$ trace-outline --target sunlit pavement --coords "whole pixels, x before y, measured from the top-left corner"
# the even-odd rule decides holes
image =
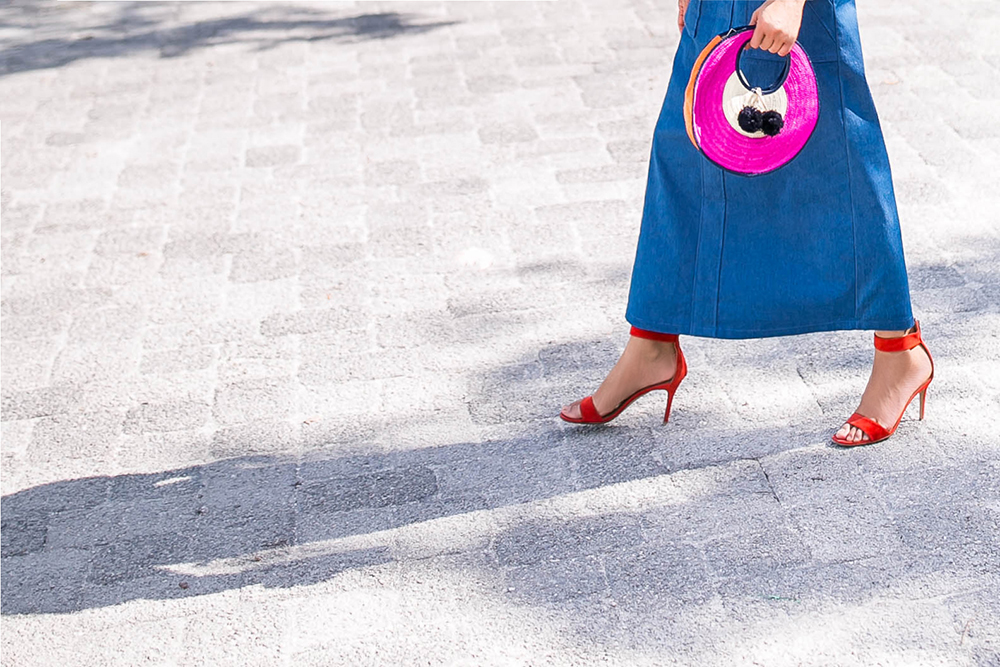
[[[607,427],[570,427],[555,418],[560,406],[593,390],[626,342],[624,311],[652,137],[678,37],[671,1],[563,0],[556,2],[294,3],[29,3],[0,5],[0,133],[2,137],[2,660],[5,665],[967,665],[1000,665],[1000,427],[1000,222],[998,90],[1000,17],[994,0],[858,0],[867,70],[890,154],[915,308],[938,367],[923,423],[913,409],[890,441],[847,451],[828,438],[857,405],[872,355],[870,331],[745,341],[683,339],[691,370],[663,426],[663,393],[650,394]]]

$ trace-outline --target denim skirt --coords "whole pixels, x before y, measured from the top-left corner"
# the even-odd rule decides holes
[[[806,0],[798,40],[811,59],[818,81],[820,112],[817,127],[804,149],[787,165],[764,175],[748,177],[725,171],[702,156],[687,138],[683,115],[684,92],[695,58],[714,36],[747,23],[762,0],[690,0],[664,103],[654,129],[641,224],[626,311],[628,323],[650,331],[721,338],[751,338],[845,329],[904,330],[913,324],[904,258],[890,167],[880,124],[865,75],[854,0]],[[743,59],[742,69],[752,85],[767,86],[776,79],[781,59],[761,50],[750,50]]]

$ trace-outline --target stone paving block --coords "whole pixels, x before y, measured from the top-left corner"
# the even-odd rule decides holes
[[[345,456],[357,453],[351,448],[358,448],[363,452],[370,451],[383,429],[365,418],[357,415],[347,418],[338,414],[335,418],[325,419],[311,416],[304,420],[301,426],[301,443],[303,448],[320,450],[329,449],[343,451]],[[305,464],[302,472],[303,476],[309,468]]]
[[[479,129],[478,133],[481,142],[488,145],[493,144],[503,145],[537,140],[538,136],[537,132],[529,124],[522,122],[508,122],[493,124]]]
[[[223,306],[225,290],[228,285],[224,278],[212,275],[187,278],[170,284],[169,288],[161,286],[162,298],[148,300],[147,317],[150,323],[158,324],[181,321],[195,321],[201,324],[207,320],[226,319],[222,317],[216,318],[215,313]]]
[[[65,385],[58,385],[23,391],[3,392],[3,420],[22,419],[31,419],[66,412],[75,404],[81,395],[78,389]]]
[[[149,403],[143,403],[130,409],[126,415],[124,429],[125,433],[143,433],[151,431],[170,431],[194,428],[204,425],[211,412],[211,405],[198,401],[185,401],[174,403],[163,404]]]
[[[228,271],[227,257],[219,256],[194,259],[187,257],[165,257],[159,267],[160,273],[166,281],[171,281],[196,276],[215,276],[223,274]]]
[[[90,382],[100,382],[125,377],[136,373],[141,359],[141,344],[138,338],[110,338],[101,344],[96,341],[89,341],[66,347],[56,356],[51,373],[52,382],[59,385],[78,385]]]
[[[51,363],[60,343],[57,339],[37,340],[26,341],[5,341],[2,345],[2,354],[8,361],[3,367],[0,376],[6,391],[35,389],[48,385]]]
[[[801,537],[813,558],[819,562],[840,562],[897,552],[903,545],[894,527],[892,518],[886,513],[878,500],[871,497],[860,501],[848,501],[838,504],[834,501],[827,504],[815,505],[789,510],[789,515],[799,529]]]
[[[187,547],[187,538],[173,533],[144,536],[115,542],[99,548],[94,552],[92,565],[86,576],[87,582],[99,585],[109,585],[150,576],[156,573],[156,566],[181,561]]]
[[[303,485],[299,490],[299,505],[306,508],[322,507],[326,511],[346,511],[363,508],[377,508],[393,506],[424,499],[438,492],[438,483],[434,471],[423,467],[384,470],[350,478],[335,478]]]
[[[293,589],[302,586],[326,582],[346,571],[380,565],[393,562],[387,549],[378,547],[367,549],[360,549],[344,552],[314,555],[310,557],[296,560],[289,564],[275,567],[259,567],[243,572],[241,584],[245,586],[260,585],[274,589],[280,588]]]
[[[298,160],[300,150],[298,146],[290,145],[277,145],[273,146],[268,146],[252,147],[247,150],[245,161],[246,167],[271,167],[294,163]]]
[[[111,290],[103,288],[66,289],[46,291],[28,296],[11,297],[3,299],[0,310],[5,318],[10,315],[21,316],[32,316],[49,315],[57,317],[69,313],[75,313],[106,305],[112,296]]]
[[[294,451],[299,443],[298,424],[288,421],[255,420],[247,423],[219,429],[213,435],[211,451],[216,456],[220,457]]]
[[[2,442],[2,452],[0,452],[0,460],[4,470],[15,470],[18,461],[24,457],[31,440],[31,434],[34,424],[32,420],[12,420],[0,422],[0,442]],[[16,475],[5,475],[0,484],[4,493],[9,493],[21,487]]]
[[[607,584],[600,560],[592,556],[581,556],[537,564],[511,568],[503,572],[508,594],[514,596],[527,598],[532,604],[547,603],[559,603],[573,598],[585,596],[605,590]]]
[[[1000,497],[1000,482],[996,479],[996,462],[981,462],[958,466],[950,465],[903,471],[879,471],[871,476],[873,485],[881,490],[883,502],[890,511],[907,511],[928,505],[939,506],[945,503],[957,507],[968,504],[972,505],[987,506]],[[927,497],[926,489],[933,489],[933,496]]]
[[[293,337],[272,338],[277,344],[267,345],[258,345],[256,340],[251,343],[244,344],[234,341],[228,342],[221,352],[217,370],[218,380],[225,383],[241,381],[257,378],[267,378],[288,375],[295,372],[297,365],[295,360],[298,355],[297,340]],[[249,321],[256,325],[257,320],[250,318]]]
[[[555,447],[525,452],[523,443],[518,447],[518,440],[508,445],[498,446],[494,443],[467,448],[469,459],[464,456],[443,463],[436,467],[442,500],[466,500],[491,504],[522,502],[538,496],[549,497],[561,489],[566,491],[575,488],[575,476],[572,469],[572,456],[568,451]]]
[[[216,391],[213,409],[213,413],[217,421],[222,424],[230,424],[250,421],[255,415],[263,413],[278,417],[288,416],[296,407],[296,382],[290,377],[272,377],[233,382]]]
[[[124,419],[122,412],[103,411],[99,412],[85,412],[76,411],[42,417],[35,424],[29,449],[29,457],[44,460],[55,455],[68,458],[86,458],[111,451],[114,447],[121,430]]]
[[[709,542],[703,546],[707,564],[712,577],[720,583],[733,579],[741,580],[775,568],[801,565],[810,561],[811,553],[800,532],[789,526],[779,524],[762,528],[740,528],[726,536]]]
[[[374,352],[352,353],[348,350],[339,350],[324,346],[303,348],[298,376],[303,385],[316,386],[355,380],[363,381],[368,380],[413,377],[419,373],[419,364],[412,353],[402,350],[381,350]]]
[[[385,410],[384,388],[385,380],[361,380],[316,386],[302,385],[300,410],[311,418],[322,418],[327,417],[340,419],[345,417],[349,418],[381,412]]]
[[[366,278],[355,273],[345,271],[341,275],[326,277],[313,277],[301,274],[298,278],[299,292],[299,303],[303,309],[327,307],[334,301],[343,305],[359,305],[367,299],[372,289],[372,283]]]
[[[288,612],[294,619],[296,645],[300,650],[293,655],[296,663],[320,665],[329,660],[370,662],[379,658],[372,649],[366,650],[363,641],[343,641],[344,636],[365,638],[385,632],[384,628],[390,627],[395,613],[401,603],[399,594],[384,589],[371,591],[350,591],[345,595],[337,596],[331,595],[317,596],[309,599],[289,601]],[[343,634],[320,619],[331,617],[340,618]]]
[[[142,342],[144,350],[161,350],[189,346],[214,345],[231,340],[238,340],[244,338],[252,338],[257,329],[257,323],[249,320],[227,318],[222,320],[202,322],[196,325],[182,321],[174,321],[164,324],[151,323],[146,329]]]
[[[161,227],[145,227],[133,229],[119,229],[106,232],[98,236],[94,250],[96,254],[103,255],[151,253],[160,249],[163,244],[165,230]]]
[[[4,615],[64,613],[81,609],[81,595],[90,555],[87,551],[75,549],[58,549],[26,554],[22,556],[5,557],[2,561],[2,573],[4,594],[1,603]]]
[[[122,340],[136,337],[142,335],[142,326],[145,319],[145,310],[141,307],[129,306],[120,308],[106,308],[80,314],[75,317],[68,331],[68,337],[70,341],[81,343],[85,345],[97,343],[103,340],[113,343]]]
[[[267,317],[261,322],[260,329],[261,333],[266,336],[280,336],[294,334],[307,334],[356,327],[363,317],[361,312],[342,308],[316,308],[318,309],[302,310],[287,314],[277,314]]]
[[[13,517],[7,516],[2,521],[0,553],[4,559],[10,556],[21,556],[42,550],[45,545],[48,526],[48,514],[39,510],[32,513],[19,513]]]
[[[618,549],[635,549],[642,541],[641,531],[637,521],[628,517],[605,516],[598,518],[583,518],[570,522],[538,522],[516,527],[499,535],[494,546],[500,565],[515,566],[546,562],[579,555],[613,552]]]
[[[276,492],[273,497],[255,498],[251,500],[242,499],[239,504],[231,503],[223,508],[209,505],[207,510],[198,516],[195,522],[197,527],[191,531],[191,552],[186,556],[187,560],[208,561],[217,558],[226,558],[284,547],[294,543],[296,535],[296,524],[295,509],[291,501],[291,495]]]
[[[210,445],[211,440],[210,427],[204,426],[196,429],[156,432],[146,432],[141,434],[123,436],[120,447],[116,453],[117,464],[124,470],[137,471],[148,471],[179,466],[200,464],[210,459]]]
[[[1000,547],[997,538],[998,521],[995,513],[968,506],[943,509],[924,507],[894,514],[894,523],[902,541],[911,549],[929,561],[969,568],[977,572],[987,572],[996,560]]]
[[[43,211],[47,211],[48,209],[39,204],[9,204],[10,198],[5,196],[2,206],[2,211],[4,231],[8,231],[18,229],[28,229],[34,227],[42,217]]]
[[[624,162],[619,164],[581,169],[561,170],[556,173],[556,180],[561,184],[567,184],[611,182],[644,179],[647,174],[647,165],[643,162]]]
[[[338,276],[355,273],[359,268],[351,264],[367,257],[367,249],[361,243],[352,243],[343,245],[311,245],[303,248],[301,258],[301,275],[306,276]]]
[[[146,374],[153,374],[160,376],[171,373],[199,371],[210,368],[215,361],[217,355],[214,346],[192,346],[161,350],[144,350],[139,372]]]
[[[93,285],[97,284],[123,286],[132,285],[142,281],[152,279],[160,268],[161,261],[158,257],[146,254],[138,254],[134,256],[122,256],[117,259],[110,259],[106,257],[94,257],[87,269],[85,285]]]
[[[633,545],[620,551],[608,553],[603,559],[610,594],[623,611],[631,612],[663,606],[674,607],[683,604],[697,604],[705,602],[715,595],[715,586],[709,574],[701,549],[691,545],[663,543],[658,545],[644,544]]]
[[[223,303],[217,308],[216,313],[219,318],[246,319],[256,324],[260,320],[273,314],[295,310],[297,306],[298,281],[294,275],[289,277],[259,282],[231,282],[225,289]]]

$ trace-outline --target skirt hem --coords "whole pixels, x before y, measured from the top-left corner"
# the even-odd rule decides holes
[[[831,331],[850,330],[864,330],[901,331],[913,327],[914,321],[912,315],[909,320],[844,320],[829,322],[808,324],[770,329],[756,329],[744,330],[719,327],[705,327],[685,326],[641,320],[627,314],[625,320],[633,326],[646,330],[661,333],[725,339],[746,339],[785,336]]]

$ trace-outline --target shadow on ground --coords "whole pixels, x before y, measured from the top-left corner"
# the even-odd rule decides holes
[[[63,613],[144,598],[155,599],[200,595],[255,584],[288,587],[321,582],[347,569],[391,561],[397,557],[387,542],[273,563],[254,559],[267,552],[367,534],[483,510],[492,510],[640,480],[655,480],[685,470],[737,470],[739,478],[706,490],[696,503],[681,503],[657,517],[638,510],[584,519],[517,523],[486,544],[442,547],[442,553],[483,547],[492,564],[531,584],[511,586],[512,595],[548,601],[577,596],[617,581],[642,599],[642,586],[634,583],[653,567],[673,571],[669,585],[652,587],[648,594],[693,601],[725,581],[731,587],[795,576],[810,564],[810,548],[789,529],[778,491],[758,461],[761,457],[797,451],[827,452],[838,460],[880,462],[891,445],[845,452],[827,443],[836,419],[822,420],[824,403],[779,425],[749,426],[736,402],[714,387],[713,367],[739,377],[783,361],[797,364],[799,375],[829,375],[844,371],[862,381],[869,360],[868,333],[852,337],[834,333],[795,338],[797,347],[789,350],[787,338],[746,341],[691,341],[692,377],[679,395],[671,423],[663,428],[656,422],[662,392],[653,392],[610,426],[566,427],[554,418],[561,401],[587,392],[619,354],[616,342],[593,340],[553,345],[471,381],[468,405],[474,421],[485,426],[528,425],[527,435],[473,443],[444,444],[406,451],[332,458],[321,449],[298,457],[240,457],[159,473],[68,480],[30,488],[2,498],[2,614]],[[977,568],[995,540],[942,544],[935,559],[919,559],[921,522],[886,520],[875,528],[893,533],[889,546],[900,551],[880,554],[873,567],[887,568],[886,557],[916,572],[942,561]],[[962,288],[978,261],[967,267],[911,267],[916,296]],[[231,571],[189,577],[164,568],[179,564],[203,564],[235,558]],[[960,500],[947,511],[967,513],[972,538],[994,519]],[[965,332],[996,310],[993,303],[960,314]],[[954,489],[977,471],[958,466],[946,472]],[[637,547],[657,533],[662,547],[639,557],[630,547]],[[962,352],[953,344],[939,356],[942,363]],[[745,543],[771,545],[755,553],[740,552]],[[371,427],[390,433],[394,425],[380,422]],[[713,559],[734,569],[713,571]],[[594,553],[603,553],[600,568],[592,560]],[[947,314],[929,316],[945,324]],[[855,493],[845,480],[842,493]],[[871,585],[881,576],[873,569]]]
[[[983,592],[996,587],[998,470],[995,460],[969,459],[939,465],[921,460],[937,446],[924,425],[880,446],[842,451],[826,441],[853,395],[817,382],[816,402],[781,422],[757,424],[743,416],[739,392],[759,368],[789,365],[791,379],[842,374],[856,379],[860,391],[871,354],[869,332],[839,333],[748,341],[690,341],[693,372],[668,427],[658,426],[661,393],[655,393],[609,427],[564,427],[554,417],[561,401],[586,393],[619,353],[615,342],[592,340],[556,344],[470,380],[468,406],[474,423],[522,433],[483,442],[436,443],[421,449],[336,457],[321,449],[302,456],[241,457],[157,473],[68,480],[29,488],[2,498],[2,614],[70,613],[140,599],[175,599],[255,586],[289,588],[320,583],[350,569],[414,560],[395,530],[422,529],[433,538],[438,520],[464,519],[473,537],[462,540],[445,528],[443,542],[421,545],[420,559],[451,556],[496,584],[490,593],[510,604],[565,611],[571,631],[582,637],[617,633],[606,600],[613,599],[622,618],[650,622],[649,636],[673,642],[696,625],[709,637],[718,632],[718,613],[753,623],[774,614],[819,613],[876,601],[941,599],[964,614],[982,604],[982,619],[997,615]],[[987,270],[978,261],[968,265],[910,267],[916,300],[935,306],[926,314],[941,338],[939,397],[954,391],[947,376],[948,361],[967,363],[971,353],[960,341],[993,320],[995,302],[948,300]],[[535,515],[537,504],[568,503],[563,509]],[[975,635],[953,611],[962,639]],[[634,485],[648,485],[646,502],[637,501]],[[495,529],[485,525],[497,513],[505,516]],[[922,447],[910,468],[899,464]],[[371,426],[391,432],[396,424],[380,423]]]
[[[226,44],[243,43],[265,50],[286,42],[331,40],[350,42],[361,40],[387,39],[410,34],[418,34],[448,26],[455,22],[423,21],[419,15],[394,12],[369,13],[331,18],[330,13],[297,7],[276,8],[266,7],[238,15],[178,25],[171,6],[142,7],[145,3],[112,3],[112,15],[94,15],[91,24],[82,28],[80,15],[90,3],[41,4],[17,2],[0,5],[0,16],[8,29],[24,25],[33,38],[21,41],[11,40],[0,52],[0,76],[25,71],[60,67],[81,59],[125,57],[141,51],[158,52],[161,57],[177,57],[196,49]],[[37,25],[39,13],[44,13],[47,26],[45,34],[38,34],[31,26]],[[74,22],[66,21],[68,12],[74,12]]]

